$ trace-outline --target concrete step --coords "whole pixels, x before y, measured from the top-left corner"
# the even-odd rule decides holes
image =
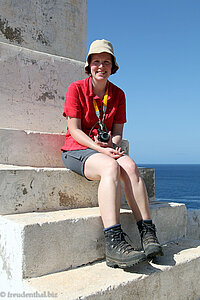
[[[6,128],[0,128],[0,164],[8,164],[25,166],[40,167],[63,167],[61,147],[64,145],[65,134],[40,132],[14,129]],[[127,155],[129,151],[129,145],[128,140],[123,139],[121,145]]]
[[[57,1],[51,0],[39,2],[35,1],[28,2],[23,0],[18,0],[17,2],[9,1],[0,1],[0,14],[1,20],[0,41],[37,50],[44,52],[51,53],[76,59],[80,59],[84,61],[86,56],[86,18],[87,12],[86,7],[87,5],[86,0],[70,1],[72,0],[61,0]]]
[[[86,207],[91,207],[98,206],[97,195],[99,181],[89,181],[81,176],[65,168],[39,168],[5,165],[0,165],[0,214],[11,214],[38,211],[45,211]],[[140,173],[146,183],[149,199],[154,199],[154,169],[139,168]],[[122,185],[122,203],[126,203],[123,186]]]
[[[25,166],[46,167],[63,167],[61,147],[64,145],[65,134],[61,134],[55,133],[54,134],[32,131],[3,128],[0,128],[0,164],[8,164]]]
[[[84,63],[71,59],[35,51],[20,47],[7,44],[0,42],[0,92],[1,98],[0,121],[0,128],[14,128],[24,130],[33,130],[44,132],[56,132],[61,133],[65,131],[66,125],[66,119],[62,116],[64,105],[64,100],[67,88],[71,82],[85,78],[84,67]]]
[[[200,209],[190,209],[188,210],[187,211],[187,237],[193,239],[199,239],[200,241]]]
[[[104,242],[102,222],[98,208],[85,208],[81,209],[67,210],[42,213],[31,213],[1,216],[0,219],[0,230],[1,234],[0,238],[1,256],[3,268],[10,277],[15,278],[19,278],[34,277],[69,269],[96,261],[100,259],[104,258]],[[152,218],[156,225],[158,230],[158,237],[161,243],[165,243],[185,236],[186,226],[186,210],[185,205],[172,203],[156,203],[150,205]],[[121,219],[122,227],[132,240],[135,247],[140,248],[140,240],[135,221],[131,211],[126,209],[121,209]]]
[[[101,262],[86,266],[76,269],[49,275],[37,278],[26,280],[26,289],[30,291],[35,292],[38,297],[45,294],[53,298],[60,300],[64,300],[68,299],[73,300],[83,299],[98,300],[103,300],[107,299],[112,300],[162,300],[167,299],[180,300],[195,300],[200,299],[200,287],[199,283],[200,273],[200,242],[191,240],[182,240],[178,242],[169,244],[164,247],[164,256],[158,258],[153,262],[146,262],[126,270],[120,269],[115,269],[107,267],[105,262]]]

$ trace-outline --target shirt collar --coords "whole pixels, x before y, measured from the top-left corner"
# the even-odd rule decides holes
[[[89,95],[90,97],[94,97],[95,96],[93,92],[92,81],[92,76],[90,76],[89,79]]]
[[[90,77],[86,79],[88,79],[87,86],[88,88],[86,90],[87,92],[86,93],[89,97],[93,97],[97,96],[93,93],[92,81],[92,77],[90,75]],[[108,80],[109,84],[108,99],[109,100],[112,96],[112,82],[111,84]]]

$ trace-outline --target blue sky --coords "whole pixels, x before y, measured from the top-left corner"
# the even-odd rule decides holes
[[[116,74],[110,77],[110,81],[122,88],[126,94],[127,104],[127,121],[124,131],[124,137],[130,141],[130,155],[138,164],[157,163],[200,163],[200,0],[129,0],[125,1],[117,0],[87,0],[87,50],[92,40],[104,38],[112,42],[120,69]]]

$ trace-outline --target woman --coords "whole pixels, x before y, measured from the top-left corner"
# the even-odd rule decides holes
[[[104,40],[96,40],[91,44],[85,66],[85,72],[90,76],[86,79],[75,82],[70,85],[67,91],[65,105],[63,114],[67,119],[67,123],[68,127],[62,156],[65,166],[90,180],[99,180],[98,197],[98,201],[101,215],[104,227],[104,232],[106,244],[106,262],[108,266],[125,268],[139,263],[147,258],[162,255],[162,250],[155,233],[155,226],[152,222],[150,215],[147,193],[145,186],[134,161],[124,153],[120,147],[122,136],[124,123],[126,122],[126,111],[125,96],[123,91],[108,81],[109,76],[117,71],[118,67],[111,42]],[[144,251],[135,251],[130,244],[126,241],[120,223],[121,179],[124,183],[126,199],[135,217],[141,237],[142,246]]]

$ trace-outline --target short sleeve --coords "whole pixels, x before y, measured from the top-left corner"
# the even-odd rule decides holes
[[[126,102],[125,95],[123,91],[121,91],[120,99],[119,101],[119,105],[118,105],[116,114],[114,118],[114,123],[119,124],[127,123],[126,122]]]
[[[68,87],[65,100],[63,116],[65,117],[68,116],[81,119],[81,106],[80,102],[78,89],[75,83],[73,83]]]

